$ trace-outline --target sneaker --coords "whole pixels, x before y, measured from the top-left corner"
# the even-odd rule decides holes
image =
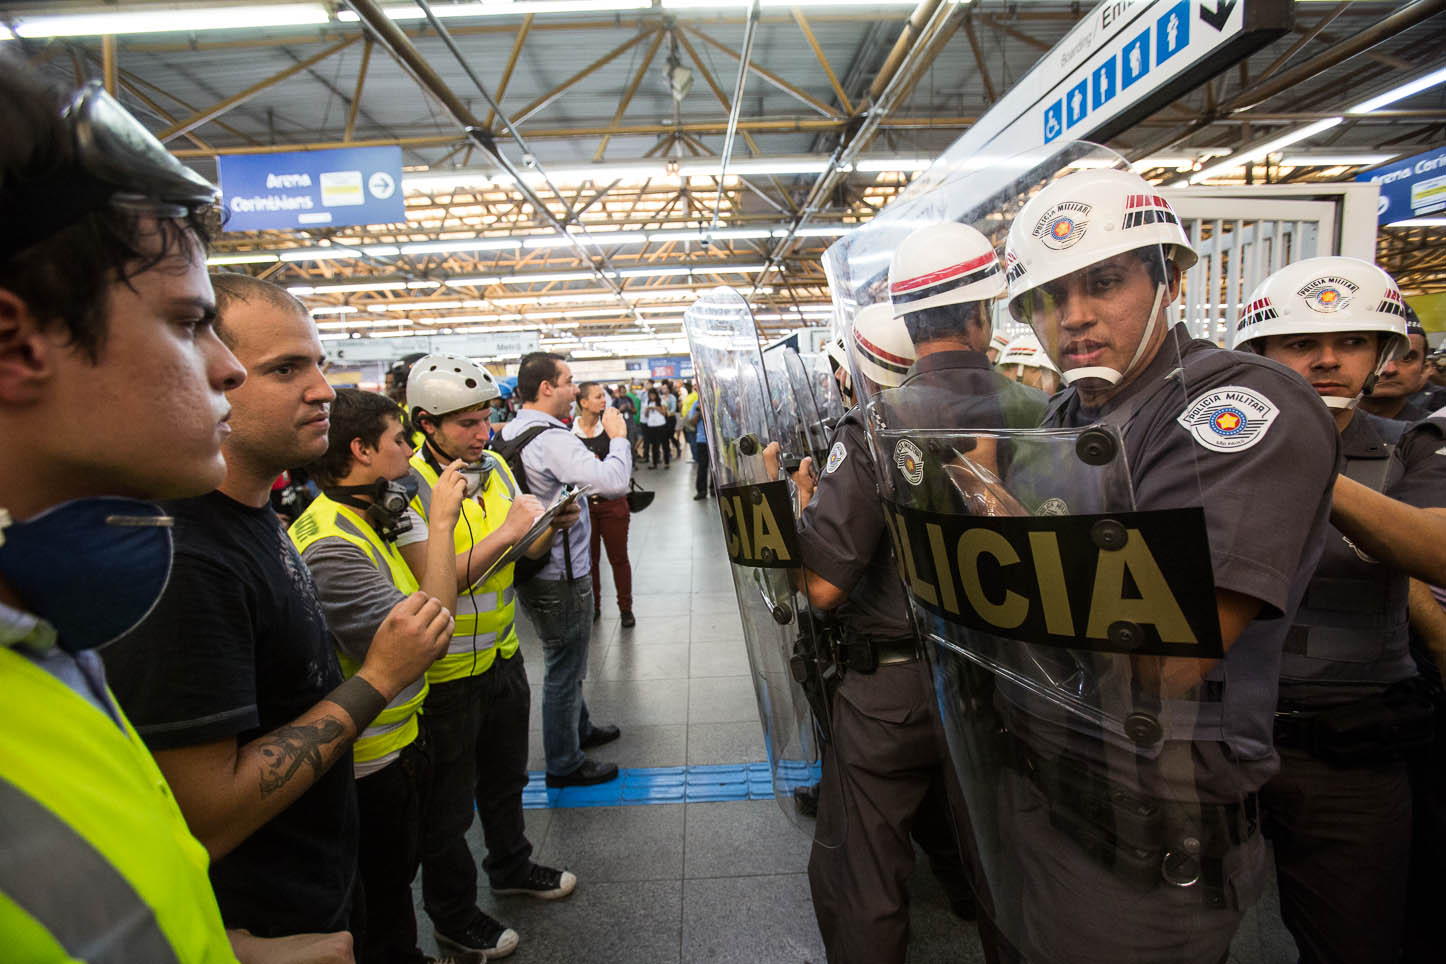
[[[621,626],[624,628],[633,628],[636,624],[636,620],[632,611],[622,611],[620,619]]]
[[[706,493],[697,493],[693,498],[694,501],[701,501],[707,499],[708,497]]]
[[[425,957],[426,964],[483,964],[487,959],[484,952],[469,952],[464,954],[449,955],[445,957]]]
[[[433,932],[439,949],[453,955],[462,955],[462,961],[477,960],[476,955],[481,953],[481,960],[486,961],[504,958],[513,953],[518,945],[519,937],[517,933],[479,910],[465,928],[459,932],[445,934],[439,928]]]
[[[585,749],[596,747],[620,739],[620,728],[615,725],[603,725],[601,726],[594,726],[588,736],[579,740],[580,748]]]
[[[576,887],[577,879],[573,873],[552,868],[530,862],[523,872],[501,886],[493,885],[491,889],[495,895],[525,895],[544,900],[554,900],[568,897]]]
[[[608,782],[618,777],[618,766],[611,763],[604,764],[586,758],[581,765],[570,773],[561,775],[546,774],[545,781],[547,788],[561,788],[571,786],[589,786]]]

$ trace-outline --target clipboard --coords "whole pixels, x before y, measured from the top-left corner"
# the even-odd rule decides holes
[[[472,585],[484,581],[500,568],[516,562],[525,552],[547,529],[556,515],[591,489],[590,484],[581,486],[564,486],[559,492],[558,496],[543,512],[524,536],[517,542],[506,550]]]

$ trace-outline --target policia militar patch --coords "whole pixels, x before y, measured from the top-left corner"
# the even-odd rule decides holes
[[[794,568],[800,565],[801,554],[789,485],[787,481],[774,481],[768,483],[718,487],[718,501],[723,520],[726,546],[729,558],[733,563],[757,568]]]
[[[1199,658],[1223,657],[1204,512],[1199,507],[1102,515],[997,517],[931,513],[885,502],[885,515],[901,572],[911,596],[921,606],[945,620],[1002,638],[1062,648]]]

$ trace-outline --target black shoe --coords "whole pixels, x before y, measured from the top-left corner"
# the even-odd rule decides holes
[[[636,620],[633,613],[630,611],[621,611],[621,626],[624,628],[633,628],[636,624]]]
[[[491,885],[493,893],[499,895],[524,895],[546,900],[554,900],[568,897],[573,891],[577,883],[577,877],[569,871],[561,871],[542,865],[530,862],[525,869],[519,874],[500,885]]]
[[[580,739],[580,748],[585,749],[600,746],[618,739],[620,735],[620,728],[615,725],[594,726],[591,732],[586,738]]]
[[[472,955],[481,954],[483,960],[494,960],[509,956],[518,946],[519,938],[516,932],[480,911],[475,911],[472,921],[463,929],[446,934],[440,929],[433,931],[439,950],[456,955]]]
[[[694,501],[699,501],[704,500],[708,497],[706,493],[697,493],[693,498]]]
[[[562,775],[547,774],[545,778],[546,786],[553,788],[559,788],[571,786],[589,786],[608,782],[617,778],[618,770],[617,764],[606,764],[586,759],[579,767],[570,773]]]
[[[595,609],[594,612],[593,621],[596,622],[600,620],[601,613],[601,609]]]

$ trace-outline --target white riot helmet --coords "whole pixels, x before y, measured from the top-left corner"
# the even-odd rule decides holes
[[[854,389],[857,402],[862,402],[877,391],[899,386],[916,358],[915,349],[902,318],[896,317],[888,303],[875,303],[862,308],[855,317],[851,326],[849,350],[852,357],[852,371],[870,383],[861,385],[855,380]]]
[[[1275,335],[1299,335],[1315,333],[1380,332],[1376,364],[1362,391],[1369,392],[1386,363],[1409,348],[1406,306],[1394,279],[1376,264],[1342,255],[1303,259],[1273,273],[1255,289],[1232,331],[1230,348],[1264,354],[1265,338]],[[1326,405],[1333,408],[1353,408],[1359,400],[1360,394],[1352,398],[1321,396]]]
[[[482,404],[500,396],[501,392],[492,375],[478,364],[465,357],[443,353],[433,353],[420,358],[413,366],[407,380],[407,410],[415,422],[416,413],[421,410],[438,417]]]
[[[988,349],[996,352],[1000,357],[1012,341],[1010,338],[1000,330],[995,330],[992,336]],[[1000,358],[996,358],[996,364],[999,363]]]
[[[1173,209],[1149,182],[1133,172],[1109,169],[1075,171],[1051,182],[1026,203],[1011,225],[1006,250],[1009,311],[1015,319],[1032,325],[1032,293],[1044,285],[1119,254],[1157,246],[1183,273],[1199,260]],[[1154,338],[1160,307],[1168,291],[1168,283],[1159,283],[1148,323],[1132,358],[1122,372],[1101,365],[1063,371],[1062,377],[1067,385],[1088,377],[1116,384],[1141,363],[1143,353]],[[1034,328],[1047,343],[1051,340]]]
[[[1032,334],[1026,333],[1009,341],[995,364],[999,367],[1014,365],[1043,368],[1058,374],[1059,370],[1044,350],[1038,338]]]
[[[906,237],[895,252],[889,269],[889,293],[894,317],[932,307],[992,300],[1005,291],[1005,280],[997,254],[988,239],[973,227],[955,222],[941,222],[918,230]]]
[[[841,392],[848,400],[852,400],[852,389],[845,336],[840,335],[828,342],[825,348],[825,353],[830,365],[830,371],[837,379],[842,371],[840,385]]]

